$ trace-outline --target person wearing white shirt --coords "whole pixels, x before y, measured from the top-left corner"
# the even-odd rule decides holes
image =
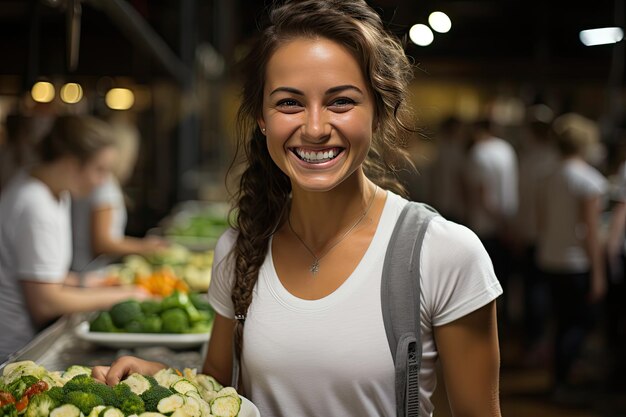
[[[539,203],[539,228],[537,256],[538,266],[546,276],[552,291],[551,298],[556,318],[556,335],[554,345],[554,361],[553,382],[556,395],[561,395],[567,390],[572,367],[593,323],[593,305],[603,297],[606,290],[604,260],[599,236],[600,218],[607,189],[607,180],[601,173],[590,165],[583,157],[587,148],[599,140],[599,130],[595,122],[579,114],[569,113],[557,118],[552,125],[561,157],[558,168],[545,180]]]
[[[40,143],[40,163],[30,170],[22,171],[13,178],[0,196],[0,318],[0,362],[4,362],[8,357],[28,343],[44,325],[64,314],[108,308],[115,303],[131,297],[144,298],[148,295],[137,287],[87,289],[65,284],[76,281],[69,271],[72,254],[70,211],[70,194],[78,196],[87,194],[104,181],[115,158],[115,151],[105,123],[87,116],[59,116],[49,134]]]

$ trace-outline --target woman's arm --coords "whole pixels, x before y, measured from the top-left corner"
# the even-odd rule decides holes
[[[499,398],[499,373],[500,359],[497,329],[496,304],[493,300],[485,306],[451,323],[434,328],[434,335],[442,366],[449,401],[453,417],[501,417]]]
[[[118,302],[131,298],[141,300],[149,297],[148,293],[137,287],[132,286],[128,287],[100,288],[94,289],[65,286],[61,284],[47,283],[36,281],[22,280],[22,286],[25,296],[27,307],[35,323],[41,324],[65,314],[106,309]]]
[[[599,221],[601,214],[601,201],[599,196],[593,197],[582,200],[582,208],[583,220],[586,227],[585,246],[590,263],[591,273],[590,291],[589,296],[591,302],[599,301],[604,295],[606,291],[606,281],[604,263],[604,259],[602,255],[602,250],[599,238]]]
[[[232,344],[235,321],[222,316],[218,314],[216,314],[206,357],[204,362],[203,373],[210,375],[217,379],[222,385],[227,386],[231,385],[232,369]]]
[[[125,236],[118,238],[111,236],[111,226],[113,219],[114,208],[110,206],[95,207],[92,212],[91,225],[91,243],[94,254],[124,255],[133,254],[144,254],[156,251],[165,248],[167,245],[165,241],[156,237],[136,238]]]

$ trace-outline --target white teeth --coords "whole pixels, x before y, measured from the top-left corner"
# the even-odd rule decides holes
[[[333,150],[326,151],[320,152],[310,152],[304,151],[300,149],[296,149],[296,152],[299,157],[307,162],[319,162],[317,161],[326,162],[332,159],[340,153]]]

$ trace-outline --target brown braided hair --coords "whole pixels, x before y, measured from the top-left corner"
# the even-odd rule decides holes
[[[375,115],[377,126],[368,155],[364,163],[364,172],[370,179],[381,187],[406,196],[406,191],[395,176],[397,165],[412,166],[405,150],[405,138],[415,131],[407,126],[408,109],[405,102],[408,84],[413,76],[412,67],[399,41],[385,30],[379,15],[362,0],[287,0],[274,5],[269,12],[269,22],[242,63],[244,82],[242,99],[237,118],[237,149],[235,161],[243,148],[246,166],[240,178],[238,192],[234,197],[238,235],[233,251],[235,280],[231,295],[237,320],[235,331],[235,353],[240,358],[243,341],[243,325],[252,297],[259,270],[266,257],[270,237],[284,221],[291,188],[290,180],[270,158],[265,138],[256,124],[262,113],[266,65],[275,50],[294,38],[326,38],[345,46],[353,55],[361,67],[375,101]]]

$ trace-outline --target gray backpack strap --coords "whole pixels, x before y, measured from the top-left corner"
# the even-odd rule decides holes
[[[381,293],[383,320],[395,367],[395,384],[397,417],[415,417],[419,415],[419,373],[421,362],[422,349],[420,331],[420,257],[423,240],[429,222],[438,212],[424,204],[409,202],[402,211],[392,234],[383,265]]]

